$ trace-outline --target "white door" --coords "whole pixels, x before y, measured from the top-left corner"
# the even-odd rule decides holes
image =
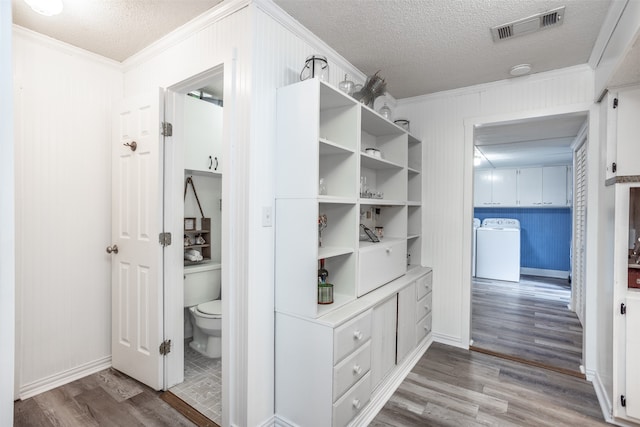
[[[163,388],[163,358],[158,350],[163,340],[162,315],[162,260],[163,248],[159,243],[159,234],[162,230],[162,139],[160,132],[162,92],[155,91],[138,97],[123,100],[116,111],[114,119],[112,156],[112,240],[110,249],[112,254],[112,363],[114,368],[157,390]]]
[[[587,176],[587,144],[585,141],[574,154],[575,175],[573,221],[572,274],[572,307],[580,321],[584,326],[584,320],[586,303],[585,292],[585,264],[586,230]]]
[[[640,378],[640,365],[637,360],[640,356],[640,336],[637,332],[637,325],[640,324],[640,299],[629,292],[626,301],[626,352],[625,356],[626,364],[626,389],[625,396],[627,404],[626,409],[626,415],[640,421],[640,381],[637,380]]]

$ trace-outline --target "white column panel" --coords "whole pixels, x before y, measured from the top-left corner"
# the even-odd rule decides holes
[[[111,351],[110,258],[104,250],[110,241],[111,213],[111,172],[109,163],[112,102],[121,96],[122,76],[117,64],[14,26],[16,165],[16,220],[17,374],[21,397],[32,395],[109,365]]]
[[[0,354],[0,407],[0,425],[13,425],[14,379],[15,305],[15,260],[14,171],[13,102],[11,2],[0,2],[0,115],[3,119],[3,124],[0,128],[0,340],[3,344],[3,350]]]

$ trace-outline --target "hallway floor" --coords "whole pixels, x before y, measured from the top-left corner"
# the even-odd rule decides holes
[[[523,275],[519,283],[479,279],[474,279],[472,285],[472,348],[492,354],[499,354],[519,360],[528,362],[564,373],[581,377],[583,328],[575,313],[568,309],[571,297],[571,288],[567,280]]]

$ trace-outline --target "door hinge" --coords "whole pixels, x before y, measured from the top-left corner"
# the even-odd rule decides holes
[[[623,303],[621,303],[620,308],[620,313],[621,315],[625,315],[627,310],[626,309],[626,305]]]
[[[620,398],[620,402],[622,407],[626,407],[626,399],[625,395],[621,395]]]
[[[614,98],[613,101],[613,109],[616,109],[618,106],[618,98]]]
[[[171,340],[166,340],[162,342],[159,347],[159,351],[160,355],[167,355],[171,350]]]
[[[612,173],[616,173],[617,171],[617,164],[614,162],[613,162],[611,167],[612,171]]]
[[[168,122],[162,122],[162,130],[161,132],[163,136],[172,136],[172,124]]]
[[[159,244],[165,247],[171,245],[172,241],[172,237],[170,232],[161,232],[163,233],[159,233]]]

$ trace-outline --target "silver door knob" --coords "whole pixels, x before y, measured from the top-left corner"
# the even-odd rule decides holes
[[[118,253],[118,249],[117,245],[113,244],[115,245],[109,246],[106,248],[106,252],[109,254],[113,253],[117,254]]]

